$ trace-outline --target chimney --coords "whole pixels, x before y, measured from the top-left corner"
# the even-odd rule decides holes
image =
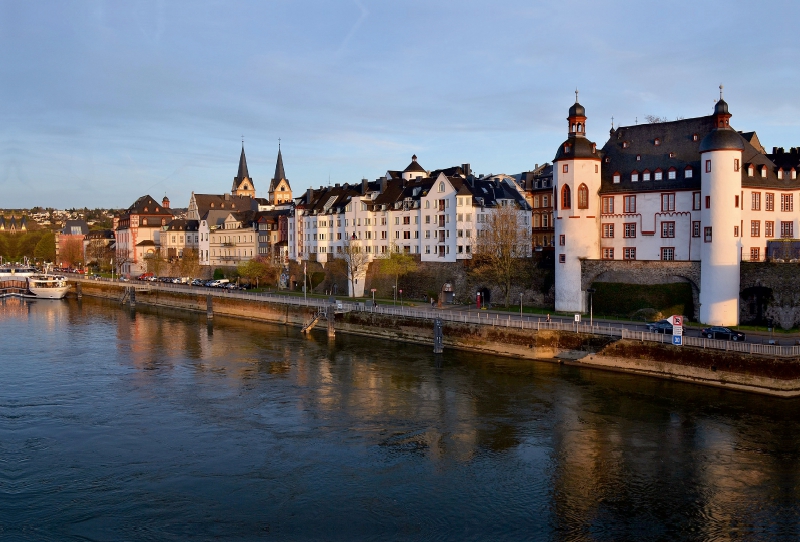
[[[469,163],[466,163],[461,166],[463,173],[465,176],[469,176],[471,173],[471,167]]]
[[[162,201],[162,207],[168,209],[170,206],[170,201],[165,195]]]
[[[380,179],[380,191],[381,193],[385,193],[387,186],[387,180],[385,176]]]
[[[335,188],[339,188],[340,187],[340,183],[335,183]]]
[[[224,194],[224,198],[226,201],[230,201],[231,199],[231,195],[230,193],[226,193]]]
[[[310,204],[313,198],[314,192],[315,191],[311,188],[307,188],[306,204]]]
[[[362,180],[362,195],[366,195],[368,191],[369,188],[368,179],[364,178]]]

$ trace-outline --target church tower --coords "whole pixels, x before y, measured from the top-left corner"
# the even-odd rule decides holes
[[[249,176],[243,144],[242,146],[237,177],[233,179],[232,195],[241,196],[255,197],[255,189],[252,180]]]
[[[742,179],[740,170],[744,147],[741,136],[730,127],[728,105],[723,99],[720,91],[720,100],[716,103],[713,117],[715,127],[701,142],[699,150],[701,158],[702,230],[700,302],[700,323],[722,326],[733,326],[739,323],[739,301],[742,215],[741,210]]]
[[[601,181],[600,169],[601,163],[595,144],[586,138],[586,117],[584,107],[578,103],[576,90],[576,102],[568,111],[568,137],[559,148],[554,159],[553,171],[555,231],[556,242],[555,311],[584,313],[588,307],[586,292],[582,290],[581,275],[581,259],[600,259],[600,208],[599,193]]]
[[[278,205],[292,201],[292,193],[289,181],[286,179],[280,146],[279,144],[279,148],[274,176],[271,180],[268,193],[268,201],[273,205]]]

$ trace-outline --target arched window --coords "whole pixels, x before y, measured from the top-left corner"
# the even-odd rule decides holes
[[[577,126],[578,128],[578,132],[582,132],[582,123],[578,123]]]
[[[563,185],[561,192],[561,209],[571,209],[571,194],[570,189],[568,185]]]
[[[588,209],[589,203],[589,193],[588,188],[585,184],[581,184],[578,189],[578,209]]]
[[[440,182],[438,187],[438,191],[440,192],[444,192],[445,190],[445,184],[444,182]]]

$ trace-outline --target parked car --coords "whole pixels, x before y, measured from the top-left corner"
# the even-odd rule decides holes
[[[668,320],[664,319],[659,321],[647,324],[647,328],[649,332],[658,333],[673,334],[673,325]]]
[[[195,279],[190,283],[194,286],[204,286],[206,282],[200,279]]]
[[[701,336],[711,339],[716,339],[738,341],[744,341],[746,338],[745,334],[738,331],[732,330],[730,328],[718,326],[711,327],[701,329]]]
[[[155,275],[151,272],[148,273],[144,273],[138,276],[136,280],[140,280],[144,281],[147,280],[151,280],[154,276]]]

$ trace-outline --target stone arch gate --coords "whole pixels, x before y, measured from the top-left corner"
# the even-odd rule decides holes
[[[700,261],[598,260],[582,259],[581,264],[581,288],[584,293],[593,283],[599,279],[603,282],[614,282],[645,285],[650,284],[665,284],[679,282],[688,282],[691,286],[694,309],[693,319],[698,321],[700,308],[699,292],[701,265]]]

